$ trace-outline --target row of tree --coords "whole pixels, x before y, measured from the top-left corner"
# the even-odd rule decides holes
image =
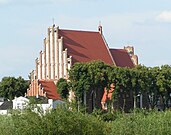
[[[117,99],[118,95],[122,88],[122,93],[127,93],[128,91],[132,91],[134,99],[140,94],[145,93],[148,95],[148,99],[151,107],[154,108],[157,104],[159,100],[168,108],[170,103],[171,97],[171,66],[167,65],[164,65],[160,67],[148,67],[139,65],[132,69],[128,68],[124,68],[107,65],[100,61],[94,61],[86,63],[78,63],[74,64],[69,72],[69,82],[63,79],[60,79],[57,84],[58,90],[63,98],[67,98],[69,90],[72,89],[75,93],[76,99],[83,100],[84,94],[90,91],[102,92],[106,86],[110,90],[110,84],[115,83],[115,90],[113,93],[113,100]],[[14,77],[4,77],[0,83],[0,97],[4,97],[6,99],[12,100],[16,96],[24,96],[25,93],[29,85],[29,82],[25,80],[21,77],[16,78]]]
[[[115,85],[115,89],[113,93],[113,100],[117,99],[119,93],[122,88],[122,93],[127,93],[128,91],[132,91],[134,99],[134,101],[136,101],[136,97],[140,94],[145,93],[148,95],[148,101],[150,105],[151,108],[154,108],[160,100],[165,107],[169,107],[169,105],[171,97],[171,66],[167,65],[164,65],[160,67],[148,67],[141,65],[139,65],[134,68],[124,68],[113,66],[107,65],[100,61],[92,61],[94,62],[82,63],[76,63],[76,64],[72,66],[71,70],[69,72],[69,80],[68,84],[65,80],[61,81],[63,85],[58,84],[61,93],[63,93],[66,98],[67,94],[66,90],[72,89],[75,93],[77,99],[82,100],[83,98],[84,93],[89,91],[98,90],[99,92],[104,90],[106,86],[109,90],[110,88],[110,84],[114,83]],[[136,103],[135,102],[134,107],[136,107]]]

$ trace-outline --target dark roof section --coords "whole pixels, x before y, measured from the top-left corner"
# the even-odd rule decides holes
[[[56,86],[54,82],[55,81],[45,80],[39,80],[39,84],[41,84],[41,86],[43,89],[44,94],[46,91],[46,95],[48,99],[61,100],[61,98],[59,94],[57,93]]]
[[[11,101],[4,101],[4,103],[0,106],[0,110],[6,110],[14,108],[13,107],[13,102]]]
[[[133,68],[134,66],[133,62],[132,62],[131,58],[128,53],[125,49],[110,49],[110,51],[114,60],[116,64],[116,66],[122,67],[126,67]]]
[[[68,50],[68,55],[72,56],[72,58],[73,64],[77,62],[88,62],[94,60],[101,60],[107,64],[114,65],[113,60],[110,54],[110,52],[107,45],[105,43],[102,36],[99,32],[80,31],[74,30],[63,30],[59,29],[59,36],[64,38],[63,43],[64,41],[64,48],[67,48]]]

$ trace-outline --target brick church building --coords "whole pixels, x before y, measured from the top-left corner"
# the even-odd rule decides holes
[[[81,62],[86,62],[94,60],[100,60],[107,64],[122,67],[127,67],[131,68],[138,64],[138,57],[134,53],[134,48],[131,46],[127,46],[122,49],[114,49],[109,47],[103,35],[102,25],[98,26],[98,31],[93,31],[71,30],[61,29],[54,25],[48,28],[48,36],[44,40],[44,49],[40,51],[39,56],[35,61],[35,69],[30,73],[31,79],[31,83],[29,88],[27,91],[26,96],[37,96],[35,97],[43,96],[49,98],[49,99],[60,100],[60,95],[56,92],[56,88],[55,83],[61,78],[68,79],[68,71],[74,63]],[[105,103],[105,96],[101,100],[102,103]],[[70,91],[71,98],[74,94]],[[105,90],[103,94],[105,95]]]

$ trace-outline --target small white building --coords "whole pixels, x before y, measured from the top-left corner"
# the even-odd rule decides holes
[[[34,109],[35,112],[39,111],[36,109],[40,108],[44,114],[47,112],[48,112],[57,107],[57,105],[64,103],[64,102],[60,100],[47,99],[46,100],[44,96],[43,99],[39,99],[35,97],[35,100],[41,100],[41,101],[40,103],[36,103]],[[16,97],[13,101],[13,109],[17,109],[22,110],[26,108],[27,106],[28,104],[29,106],[29,99],[25,97],[18,97],[17,99]]]
[[[39,108],[43,110],[41,111],[45,114],[47,112],[51,111],[53,109],[57,108],[58,105],[61,105],[65,103],[64,101],[58,100],[48,99],[46,103],[36,104],[37,107],[41,107]],[[37,111],[37,109],[36,107],[34,111],[38,112]]]
[[[29,99],[27,98],[23,97],[19,96],[21,97],[16,97],[14,98],[16,99],[12,100],[13,104],[13,109],[18,109],[22,110],[28,105],[29,101]]]
[[[15,97],[15,99],[11,101],[5,101],[0,99],[0,115],[5,115],[9,113],[9,110],[18,110],[22,111],[28,106],[30,101],[29,100],[28,98],[24,97],[23,97],[19,96],[21,97]],[[57,106],[62,104],[65,103],[64,101],[51,99],[41,99],[42,101],[41,103],[36,103],[34,108],[33,111],[38,112],[38,108],[40,108],[42,112],[43,113],[45,114],[47,112],[51,111],[51,110],[56,108]],[[36,98],[34,98],[39,100],[41,100],[37,98]],[[44,96],[43,98],[45,98]]]
[[[13,108],[13,105],[12,101],[4,101],[4,98],[1,97],[0,100],[0,115],[4,115],[8,114],[8,111]]]

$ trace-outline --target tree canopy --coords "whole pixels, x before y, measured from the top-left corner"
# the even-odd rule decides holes
[[[71,82],[71,86],[74,91],[76,96],[78,97],[82,96],[82,94],[85,90],[86,92],[89,91],[90,89],[94,90],[99,88],[103,88],[107,86],[109,84],[108,75],[111,68],[109,65],[107,65],[100,61],[91,61],[93,62],[82,63],[78,63],[74,64],[72,68],[69,72],[69,78]]]
[[[69,94],[69,84],[66,79],[60,78],[57,83],[56,85],[57,87],[57,93],[61,94],[60,95],[63,99],[67,99],[67,98]]]
[[[115,84],[115,89],[113,94],[113,98],[116,98],[118,93],[119,93],[121,88],[123,92],[130,90],[133,92],[133,96],[136,98],[138,94],[145,93],[149,96],[149,101],[151,105],[151,106],[155,106],[160,98],[162,98],[164,103],[168,106],[168,101],[170,100],[171,86],[171,66],[167,65],[164,65],[160,67],[147,67],[143,65],[139,65],[133,68],[124,68],[113,66],[107,65],[100,61],[91,61],[93,62],[82,63],[78,63],[74,64],[69,72],[69,78],[71,83],[72,89],[75,93],[77,97],[81,97],[82,96],[84,91],[88,91],[92,89],[108,87],[113,83]]]
[[[14,97],[24,96],[27,90],[28,86],[29,86],[28,81],[25,80],[21,77],[16,78],[14,77],[6,77],[2,78],[2,79],[0,83],[0,97],[4,97],[7,101],[7,99],[10,100],[14,99]]]

